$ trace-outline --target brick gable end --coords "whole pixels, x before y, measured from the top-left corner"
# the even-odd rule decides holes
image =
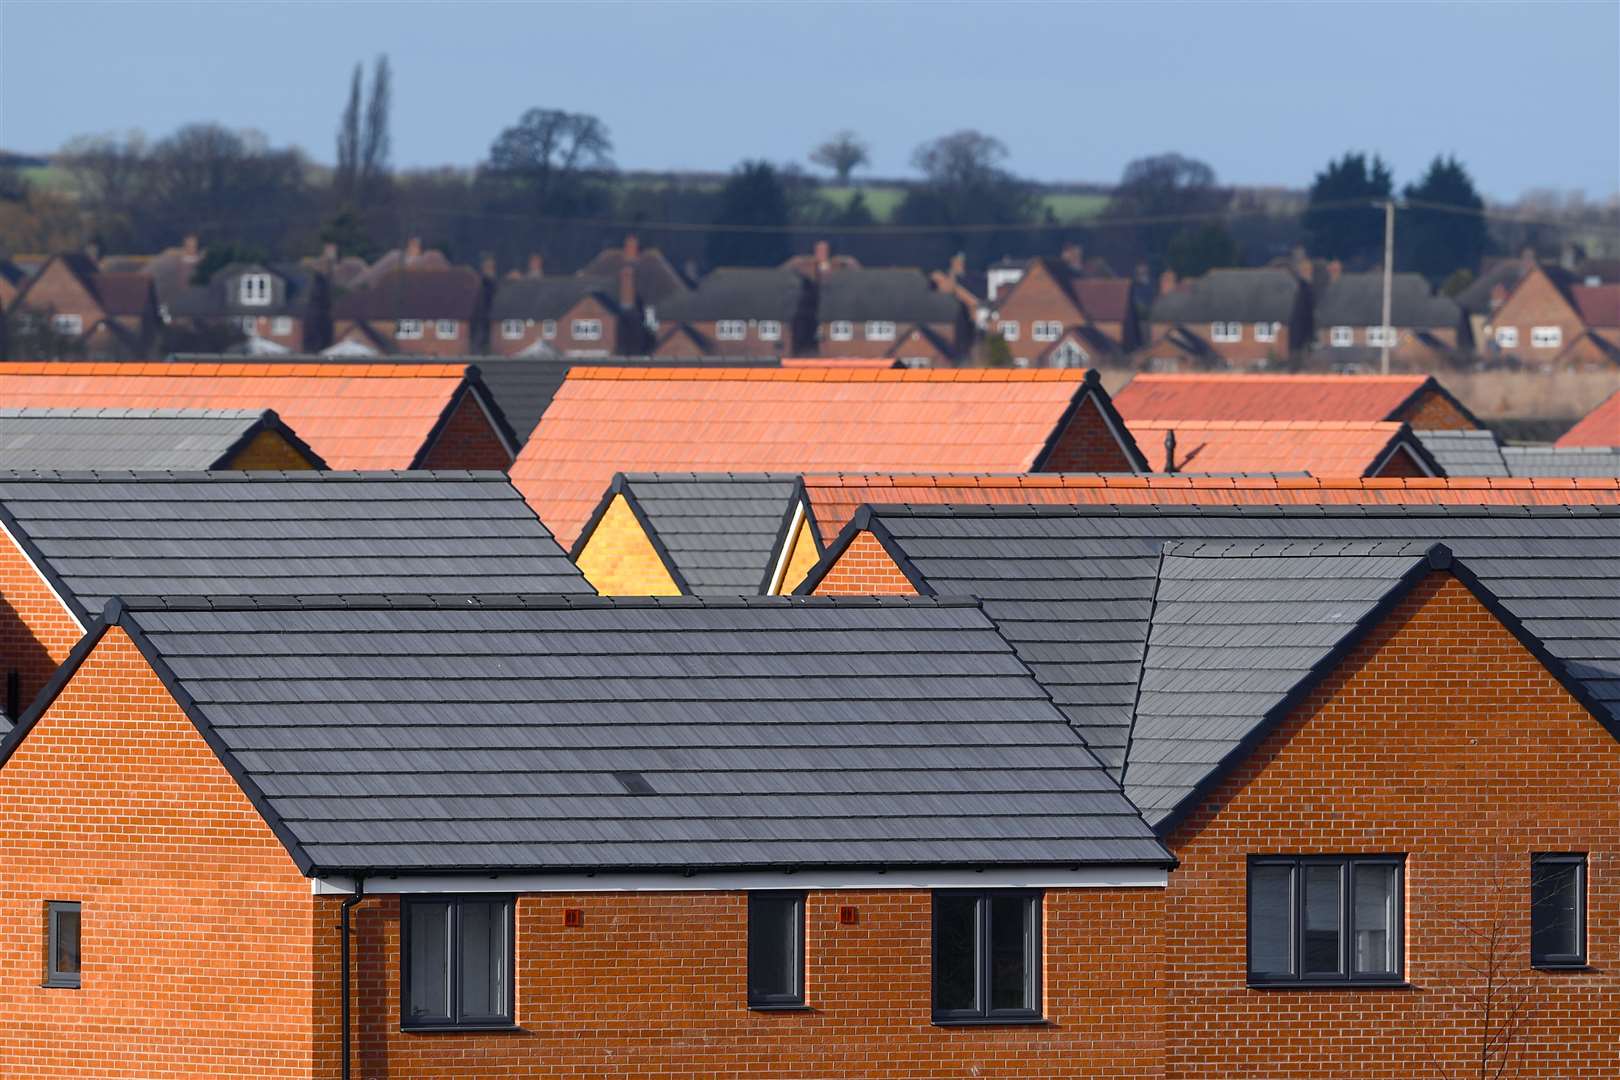
[[[855,535],[813,590],[814,595],[834,596],[841,595],[916,595],[916,590],[872,532],[863,530]]]
[[[1088,392],[1038,468],[1044,472],[1094,472],[1135,473],[1135,468],[1109,424],[1095,398]]]

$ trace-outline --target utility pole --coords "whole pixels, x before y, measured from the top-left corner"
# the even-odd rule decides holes
[[[1382,295],[1382,322],[1380,334],[1380,370],[1383,375],[1389,375],[1391,327],[1391,310],[1395,203],[1387,199],[1384,204],[1385,217]]]

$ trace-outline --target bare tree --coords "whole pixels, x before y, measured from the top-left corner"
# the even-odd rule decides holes
[[[340,204],[350,203],[354,195],[359,174],[360,134],[363,66],[357,63],[352,74],[349,95],[340,123],[337,138],[337,154],[334,181],[334,191]]]
[[[144,135],[136,130],[121,135],[109,134],[76,137],[63,146],[59,160],[73,179],[81,202],[93,219],[95,231],[111,242],[128,242],[132,223],[149,191],[151,179],[149,149]]]
[[[362,65],[357,64],[352,75],[349,94],[340,122],[337,138],[337,162],[334,180],[334,193],[340,206],[351,206],[380,196],[388,185],[390,150],[391,70],[388,57],[383,54],[375,62],[369,97],[362,99]]]
[[[835,173],[840,184],[847,185],[853,170],[869,162],[869,146],[852,131],[846,129],[839,132],[815,148],[808,157],[811,163],[830,169]]]
[[[613,145],[607,127],[596,116],[537,108],[526,111],[516,124],[503,130],[492,145],[487,167],[494,175],[527,188],[544,213],[568,215],[589,200],[582,199],[583,182],[590,173],[611,170]]]

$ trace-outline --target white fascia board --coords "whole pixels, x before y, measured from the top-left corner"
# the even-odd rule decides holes
[[[863,870],[746,871],[684,874],[678,873],[530,874],[492,875],[413,875],[366,877],[364,886],[366,894],[511,893],[734,892],[789,889],[813,891],[898,891],[961,888],[1034,888],[1057,889],[1112,888],[1165,888],[1169,870],[1163,867],[1098,865],[1069,868],[1036,867],[975,870],[948,868],[910,868],[887,871]],[[311,880],[314,895],[351,895],[355,888],[354,878],[336,875]]]

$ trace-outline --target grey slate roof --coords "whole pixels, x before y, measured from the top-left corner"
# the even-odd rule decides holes
[[[1517,477],[1579,477],[1602,478],[1620,477],[1620,447],[1512,447],[1502,447],[1502,453],[1509,475]]]
[[[617,475],[598,510],[599,515],[616,495],[622,493],[668,564],[683,594],[697,596],[760,595],[766,591],[794,507],[806,502],[799,474],[745,473],[634,473]],[[583,531],[572,552],[576,557],[588,540],[596,518]]]
[[[1180,289],[1162,295],[1152,305],[1150,318],[1152,322],[1202,323],[1228,320],[1246,322],[1273,321],[1287,324],[1292,319],[1304,285],[1290,270],[1271,268],[1248,268],[1244,269],[1214,269]]]
[[[223,467],[237,450],[263,431],[274,430],[290,441],[318,468],[325,463],[269,410],[70,408],[0,408],[0,469],[51,470],[129,469],[194,471]]]
[[[1411,555],[1413,544],[1446,544],[1599,703],[1601,717],[1620,732],[1620,506],[1408,506],[1093,506],[874,507],[849,525],[839,542],[867,526],[900,557],[900,565],[925,594],[979,596],[987,612],[1104,763],[1123,772],[1128,793],[1135,789],[1136,745],[1125,762],[1145,644],[1150,630],[1163,544],[1175,540],[1294,541],[1339,545],[1353,540],[1393,544],[1396,554]],[[1168,794],[1160,793],[1148,818],[1157,825],[1168,819]],[[1199,779],[1188,770],[1182,792],[1190,795]],[[835,562],[841,544],[834,544],[821,566]],[[812,591],[818,578],[814,573],[801,589]]]
[[[491,320],[518,319],[546,320],[562,318],[584,299],[593,296],[609,311],[618,313],[617,286],[613,280],[590,277],[555,276],[551,277],[522,277],[505,279],[496,286],[490,313]]]
[[[910,600],[613,600],[590,597],[467,606],[112,610],[227,756],[305,873],[636,870],[837,866],[1168,863],[1168,854],[974,604]],[[0,751],[2,761],[49,701],[43,697]]]
[[[1322,289],[1316,303],[1315,323],[1318,328],[1346,325],[1354,327],[1379,326],[1382,322],[1382,274],[1377,272],[1345,273]],[[1398,273],[1391,277],[1391,325],[1398,328],[1458,328],[1462,321],[1462,311],[1457,302],[1449,297],[1433,293],[1424,277],[1415,273]]]
[[[411,472],[392,473],[238,472],[175,474],[105,473],[0,473],[0,520],[13,532],[86,625],[110,597],[287,596],[326,597],[360,594],[430,594],[589,593],[593,591],[506,478],[499,473]]]
[[[749,320],[773,320],[791,325],[798,316],[807,298],[807,286],[803,278],[792,270],[759,268],[720,268],[705,276],[693,291],[673,294],[659,305],[657,313],[660,322],[705,322],[736,319]]]
[[[1487,430],[1414,430],[1413,434],[1423,447],[1440,466],[1447,477],[1503,477],[1511,475],[1503,456],[1503,451],[1494,433]]]
[[[919,270],[910,268],[854,268],[839,270],[824,277],[818,287],[818,322],[841,321],[861,322],[869,320],[892,321],[900,324],[915,323],[954,324],[962,315],[962,306],[954,296],[934,289],[928,277]]]

